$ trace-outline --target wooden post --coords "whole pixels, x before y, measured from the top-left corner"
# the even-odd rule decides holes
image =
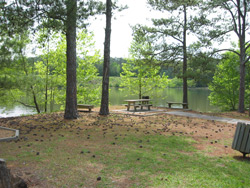
[[[6,163],[3,159],[0,159],[0,187],[7,188],[13,188],[11,181],[11,176],[10,172],[7,168]]]

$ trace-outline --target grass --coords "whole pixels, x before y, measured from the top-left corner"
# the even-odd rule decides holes
[[[113,114],[107,117],[103,117],[93,113],[83,113],[78,120],[68,121],[63,120],[63,113],[54,113],[49,115],[43,115],[23,117],[17,120],[10,120],[5,123],[21,130],[21,139],[16,142],[9,142],[1,143],[0,152],[0,157],[5,159],[11,168],[30,172],[38,179],[40,186],[47,185],[50,187],[98,187],[102,188],[123,187],[195,187],[249,187],[250,183],[249,174],[250,164],[248,160],[239,160],[231,156],[208,156],[196,149],[197,140],[195,141],[191,135],[179,136],[161,132],[157,129],[157,125],[163,122],[178,122],[178,118],[165,116],[151,117],[134,117]],[[99,176],[102,180],[96,180]]]

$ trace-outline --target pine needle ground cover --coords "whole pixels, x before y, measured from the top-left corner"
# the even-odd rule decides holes
[[[56,113],[28,116],[24,117],[1,119],[0,126],[3,126],[20,130],[20,137],[19,141],[4,142],[0,143],[0,157],[6,160],[9,169],[16,175],[21,177],[28,183],[29,187],[109,187],[216,187],[248,187],[250,183],[250,160],[242,158],[242,154],[231,149],[231,145],[236,125],[192,118],[179,117],[171,115],[162,114],[148,117],[119,114],[112,114],[108,116],[99,116],[97,112],[89,113],[80,113],[79,119],[71,121],[64,120],[62,111]]]

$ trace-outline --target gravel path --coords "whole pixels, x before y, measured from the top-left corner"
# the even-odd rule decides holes
[[[173,111],[169,112],[166,112],[166,114],[168,114],[180,116],[190,117],[203,119],[210,120],[219,121],[233,124],[237,124],[238,122],[242,122],[248,124],[250,124],[250,121],[237,119],[229,118],[219,117],[215,116],[211,116],[199,114],[187,112],[181,111]]]

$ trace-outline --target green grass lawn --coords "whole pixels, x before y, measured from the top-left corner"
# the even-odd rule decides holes
[[[9,120],[4,123],[10,127],[21,129],[21,139],[18,141],[0,143],[0,158],[4,158],[11,169],[18,169],[32,174],[31,178],[39,179],[39,186],[46,185],[49,187],[98,187],[102,188],[123,187],[209,187],[250,187],[250,164],[249,160],[243,160],[230,156],[207,156],[202,151],[198,151],[193,145],[197,142],[190,136],[174,136],[171,134],[164,134],[156,129],[154,129],[154,123],[165,122],[170,121],[168,117],[144,118],[120,115],[111,115],[107,117],[103,117],[99,116],[95,113],[87,114],[83,113],[78,120],[70,121],[63,120],[63,113],[56,113],[49,115],[43,115],[23,117],[16,120]],[[176,121],[176,117],[171,117],[170,119]]]

